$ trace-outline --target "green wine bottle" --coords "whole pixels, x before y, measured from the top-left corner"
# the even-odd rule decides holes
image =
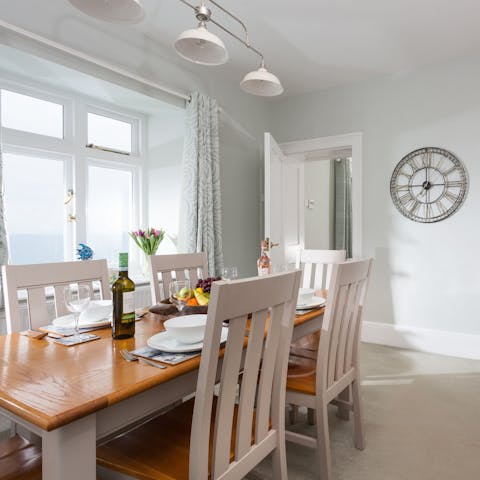
[[[112,286],[113,302],[112,338],[117,339],[124,339],[133,337],[135,333],[135,299],[134,295],[135,285],[133,281],[128,276],[128,253],[119,253],[119,276]]]

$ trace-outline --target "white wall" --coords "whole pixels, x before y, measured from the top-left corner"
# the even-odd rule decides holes
[[[480,288],[478,249],[480,242],[480,226],[478,219],[480,168],[480,63],[478,58],[454,62],[362,84],[279,100],[271,109],[272,130],[278,141],[283,142],[359,131],[363,132],[363,254],[375,257],[375,268],[370,290],[367,320],[417,328],[480,335],[478,303]],[[470,175],[470,190],[463,206],[454,216],[435,224],[421,224],[410,221],[400,215],[391,202],[389,190],[390,177],[397,162],[410,151],[423,146],[438,146],[450,150],[463,161]]]
[[[331,209],[330,160],[310,160],[305,162],[304,171],[305,203],[309,200],[313,200],[314,204],[311,209],[304,206],[305,220],[305,248],[312,249],[330,249],[331,225],[330,217]]]
[[[148,119],[148,168],[147,173],[148,195],[148,225],[158,228],[162,228],[168,233],[158,250],[159,254],[177,252],[177,241],[181,204],[181,171],[183,148],[183,142],[185,126],[185,110],[172,108],[167,111],[162,111],[155,115],[150,115]]]

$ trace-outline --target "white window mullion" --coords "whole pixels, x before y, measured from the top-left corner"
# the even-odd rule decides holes
[[[75,224],[76,232],[74,247],[74,251],[79,243],[87,243],[87,214],[88,170],[87,159],[84,154],[84,149],[87,138],[87,119],[86,117],[87,111],[83,102],[76,101],[75,104],[74,115],[76,128],[75,129],[74,144],[75,164],[74,179],[75,177],[76,220]]]
[[[75,221],[71,220],[71,216],[75,215],[76,209],[76,202],[75,191],[74,176],[73,172],[74,168],[74,161],[71,156],[65,163],[64,185],[65,185],[64,216],[64,244],[65,260],[70,261],[74,259],[73,249],[75,240]]]

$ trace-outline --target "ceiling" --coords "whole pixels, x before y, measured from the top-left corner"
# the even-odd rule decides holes
[[[252,44],[264,53],[268,68],[280,78],[285,88],[285,95],[294,95],[397,73],[480,53],[480,29],[477,22],[480,17],[480,2],[474,0],[399,0],[395,2],[387,0],[249,0],[241,1],[219,0],[221,4],[239,16],[247,25]],[[111,33],[116,28],[119,35],[139,34],[163,49],[170,46],[181,31],[195,26],[193,11],[177,0],[143,0],[146,13],[145,19],[135,27],[108,26],[99,21],[89,19],[66,0],[48,0],[49,15],[60,20],[67,15],[92,24]],[[258,66],[258,57],[212,24],[211,30],[223,39],[230,53],[229,64],[212,68],[216,75],[229,81],[238,82],[244,74]],[[241,34],[238,25],[212,6],[214,18]],[[38,3],[27,0],[15,0],[17,5],[24,3],[38,9]],[[13,3],[0,0],[4,11]]]

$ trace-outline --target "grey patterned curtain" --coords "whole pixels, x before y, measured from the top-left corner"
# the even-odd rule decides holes
[[[2,142],[1,115],[0,118],[0,266],[8,263],[8,247],[4,211],[4,203],[3,170]],[[0,269],[0,307],[3,307],[4,303],[3,286],[1,280],[2,273]]]
[[[223,266],[221,218],[221,201],[219,159],[218,108],[216,100],[195,91],[191,96],[191,100],[187,106],[186,113],[186,129],[183,158],[182,172],[182,196],[180,222],[180,250],[187,252],[207,252],[209,275],[219,275]]]
[[[335,249],[345,249],[347,253],[347,258],[352,258],[352,183],[351,158],[342,158],[333,160],[334,172],[334,208],[335,212],[334,241]]]

